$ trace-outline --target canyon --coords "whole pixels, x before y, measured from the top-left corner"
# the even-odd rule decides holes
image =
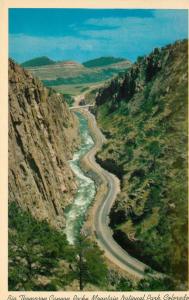
[[[15,203],[38,221],[45,221],[58,232],[66,232],[68,241],[73,245],[79,234],[88,230],[91,240],[101,249],[110,273],[115,272],[124,274],[124,280],[138,274],[141,279],[147,269],[148,273],[156,271],[166,274],[173,281],[176,288],[181,290],[186,287],[187,275],[187,186],[186,178],[187,167],[187,99],[188,91],[187,82],[188,78],[187,67],[187,41],[183,40],[162,48],[155,48],[151,54],[138,58],[137,63],[127,65],[121,73],[98,86],[92,86],[82,94],[75,95],[75,107],[69,108],[61,91],[47,87],[50,84],[46,81],[42,82],[35,76],[48,69],[53,71],[58,67],[53,61],[47,66],[31,67],[28,71],[10,60],[9,65],[9,203]],[[119,251],[121,257],[132,263],[125,268],[115,258]],[[63,68],[82,68],[72,62],[57,65]],[[102,231],[106,236],[106,244]],[[129,273],[121,273],[124,269]],[[83,213],[78,217],[79,210]],[[133,269],[133,264],[139,268]],[[74,112],[79,110],[80,114]],[[108,256],[108,246],[110,251]]]

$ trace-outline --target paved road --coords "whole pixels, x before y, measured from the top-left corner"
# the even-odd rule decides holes
[[[91,168],[102,177],[106,182],[108,186],[108,191],[106,195],[104,195],[104,199],[99,206],[95,215],[94,226],[98,244],[104,252],[107,257],[115,264],[122,269],[134,276],[140,278],[144,278],[144,271],[147,266],[141,262],[136,259],[132,257],[122,248],[117,243],[112,236],[113,232],[109,226],[109,214],[112,206],[120,189],[120,184],[118,178],[112,174],[108,172],[102,168],[96,163],[95,156],[96,152],[100,149],[105,140],[105,138],[97,126],[95,118],[90,112],[83,108],[84,113],[90,120],[96,137],[95,146],[86,154],[85,158],[87,158]]]
[[[70,110],[78,109],[85,108],[94,107],[94,104],[88,104],[84,105],[78,105],[69,107]]]

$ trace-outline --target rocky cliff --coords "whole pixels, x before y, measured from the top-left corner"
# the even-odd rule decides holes
[[[106,136],[107,142],[97,157],[98,161],[106,168],[117,175],[121,181],[121,191],[111,212],[111,225],[114,231],[114,237],[128,252],[147,263],[153,268],[171,275],[181,281],[187,281],[187,210],[187,99],[188,94],[187,51],[188,41],[180,41],[161,49],[156,49],[148,56],[139,58],[130,70],[124,75],[117,77],[100,90],[96,98],[96,114],[98,123]]]
[[[74,115],[70,112],[67,105],[64,101],[62,96],[57,94],[51,90],[44,87],[42,83],[11,60],[9,62],[9,201],[15,201],[24,209],[30,211],[32,215],[41,220],[45,219],[52,225],[57,228],[64,226],[64,207],[71,202],[76,189],[76,184],[74,176],[69,166],[68,162],[72,157],[73,151],[78,146],[77,120]]]

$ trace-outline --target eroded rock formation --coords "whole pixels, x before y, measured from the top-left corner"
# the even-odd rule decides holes
[[[69,166],[68,162],[72,157],[73,151],[78,145],[77,120],[75,116],[69,110],[61,95],[57,94],[51,90],[44,87],[42,83],[28,72],[10,60],[9,63],[9,201],[16,201],[21,207],[30,211],[37,219],[46,220],[55,227],[60,228],[64,226],[64,209],[72,200],[77,187],[74,175]]]

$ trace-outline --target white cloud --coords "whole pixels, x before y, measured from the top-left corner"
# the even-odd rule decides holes
[[[144,19],[139,18],[135,17],[118,18],[116,17],[108,17],[104,18],[98,19],[93,18],[89,19],[84,23],[87,25],[92,25],[100,27],[118,27],[122,27],[128,24],[134,24],[137,26],[142,24],[144,20],[148,20],[148,18]]]
[[[137,27],[137,26],[141,26],[147,24],[153,24],[157,22],[161,22],[168,23],[176,21],[177,25],[181,23],[182,26],[183,22],[184,22],[186,26],[187,12],[187,10],[178,10],[171,9],[167,10],[161,9],[163,10],[153,10],[153,17],[139,18],[141,17],[120,17],[122,18],[114,17],[95,18],[91,18],[86,21],[85,22],[86,25],[91,25],[99,27],[110,27],[110,28],[127,26],[128,24],[132,24]]]
[[[81,38],[72,36],[56,37],[38,37],[21,34],[14,34],[9,36],[9,42],[10,56],[13,52],[15,57],[19,58],[25,56],[25,59],[28,59],[28,57],[32,57],[36,55],[48,55],[48,53],[52,53],[55,51],[62,52],[62,58],[65,52],[72,51],[92,51],[94,47],[96,48],[100,47],[100,42],[92,38]]]
[[[120,26],[122,22],[119,22],[122,20],[119,18],[108,17],[106,18],[97,19],[93,18],[89,19],[84,23],[87,25],[92,25],[100,27],[105,26],[111,27]]]
[[[10,46],[11,48],[20,49],[24,50],[22,49],[28,50],[28,48],[32,48],[31,50],[48,47],[48,49],[52,49],[55,47],[59,48],[63,50],[67,50],[75,48],[85,49],[87,48],[91,49],[91,47],[96,45],[97,41],[93,39],[88,40],[85,38],[79,38],[71,36],[57,37],[38,37],[21,34],[14,34],[16,35],[11,35],[9,36]]]
[[[118,41],[119,38],[122,43],[129,40],[132,41],[137,40],[142,42],[142,40],[150,39],[151,41],[156,40],[160,42],[163,40],[175,40],[181,38],[186,36],[187,24],[186,18],[184,14],[178,11],[172,10],[169,11],[165,10],[159,11],[154,11],[154,18],[139,18],[135,17],[119,18],[108,18],[110,17],[99,19],[87,19],[86,24],[90,25],[94,25],[98,28],[88,30],[84,30],[80,31],[81,35],[97,39],[104,39]],[[105,29],[99,30],[99,27],[108,27]]]

